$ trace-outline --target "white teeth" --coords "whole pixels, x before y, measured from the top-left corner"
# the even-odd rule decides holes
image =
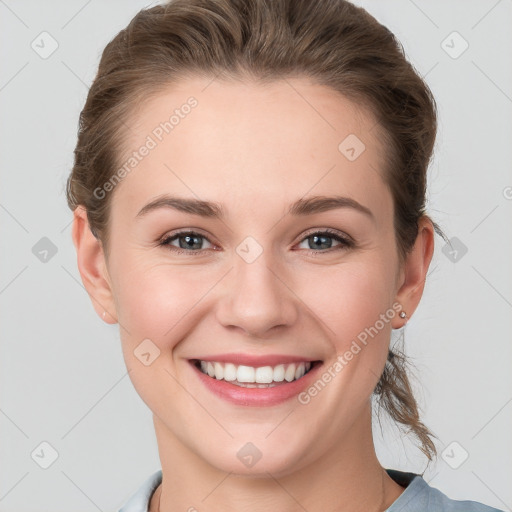
[[[225,381],[235,381],[237,378],[237,369],[235,365],[231,363],[226,363],[224,366],[224,374],[223,376]],[[202,363],[201,366],[202,368]]]
[[[231,363],[200,361],[200,367],[202,372],[218,380],[224,380],[238,384],[246,384],[246,387],[267,387],[273,383],[283,382],[284,381],[291,382],[300,378],[311,369],[312,363],[308,362],[285,364],[279,364],[273,367],[272,366],[254,367],[242,365],[235,365]]]
[[[274,367],[273,376],[273,380],[277,382],[281,382],[284,380],[285,372],[285,368],[283,364],[277,365],[279,366]]]
[[[273,368],[269,366],[264,366],[266,367],[259,367],[256,369],[255,376],[255,382],[258,383],[271,383],[273,380]]]
[[[241,382],[254,383],[255,381],[255,368],[247,366],[239,365],[237,371],[237,381]]]
[[[215,376],[217,379],[222,379],[224,376],[224,369],[222,364],[218,362],[215,362],[214,364]]]
[[[290,364],[292,365],[289,365],[285,372],[285,373],[284,377],[287,382],[290,382],[294,380],[295,378],[295,364]]]

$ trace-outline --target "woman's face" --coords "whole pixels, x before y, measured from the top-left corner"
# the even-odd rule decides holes
[[[112,310],[119,323],[125,361],[135,388],[154,414],[160,444],[190,453],[226,472],[284,475],[336,450],[346,449],[345,439],[357,440],[357,432],[367,432],[369,399],[386,362],[391,328],[404,324],[398,316],[397,292],[402,280],[394,236],[392,196],[382,177],[386,148],[372,116],[330,89],[299,79],[278,81],[269,85],[201,80],[197,78],[173,86],[141,107],[129,121],[123,180],[114,188],[110,222],[110,255],[107,268],[112,295]],[[301,373],[300,367],[312,369],[301,378],[287,382]],[[248,383],[241,386],[229,380],[235,377]],[[338,203],[320,198],[339,198]]]

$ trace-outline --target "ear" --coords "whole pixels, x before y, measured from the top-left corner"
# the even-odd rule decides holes
[[[91,231],[87,217],[86,211],[83,206],[79,206],[74,210],[74,215],[72,231],[72,238],[77,254],[77,262],[82,281],[91,299],[94,309],[101,318],[108,323],[113,324],[117,322],[115,303],[110,279],[108,273],[103,248],[101,242],[95,237]]]
[[[402,310],[408,315],[404,318],[400,318],[398,314],[393,318],[392,327],[395,329],[402,327],[412,315],[416,309],[419,303],[423,293],[427,273],[434,251],[434,228],[432,222],[427,216],[422,216],[418,222],[418,234],[414,245],[407,257],[401,268],[396,299],[402,306]]]

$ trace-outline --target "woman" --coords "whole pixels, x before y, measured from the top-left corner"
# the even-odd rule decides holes
[[[433,251],[435,232],[443,233],[425,212],[426,173],[436,135],[436,107],[431,92],[409,64],[394,36],[362,9],[342,0],[178,0],[142,11],[106,47],[81,116],[74,168],[68,182],[68,202],[74,213],[73,237],[82,279],[98,314],[108,323],[119,323],[125,362],[135,388],[153,414],[162,470],[151,476],[123,508],[122,512],[191,510],[482,511],[496,510],[476,502],[451,500],[416,474],[383,468],[376,457],[372,434],[372,395],[402,425],[414,432],[430,462],[436,454],[433,436],[421,421],[409,384],[403,355],[390,349],[390,331],[404,326],[419,304]]]

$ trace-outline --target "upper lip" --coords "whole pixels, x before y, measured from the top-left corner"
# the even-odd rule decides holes
[[[219,354],[194,358],[196,360],[225,363],[231,363],[237,365],[241,365],[257,367],[268,366],[275,366],[279,364],[309,362],[317,361],[318,359],[303,357],[299,356],[275,354],[261,355],[237,353],[230,353],[226,354]]]

